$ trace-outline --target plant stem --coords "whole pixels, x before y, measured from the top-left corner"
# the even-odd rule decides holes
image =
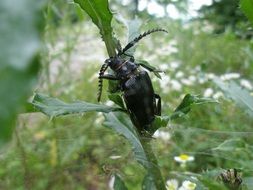
[[[24,188],[28,190],[32,189],[31,188],[31,183],[29,182],[30,178],[30,173],[28,167],[26,153],[21,141],[20,137],[19,136],[17,128],[16,130],[15,128],[14,132],[16,139],[17,142],[17,146],[20,152],[21,160],[22,165],[24,169],[24,179],[23,177],[24,183]]]
[[[162,177],[162,175],[157,163],[157,159],[152,149],[151,143],[151,139],[150,138],[142,137],[141,136],[140,141],[141,143],[145,152],[147,160],[150,163],[145,166],[148,172],[148,176],[149,174],[152,178],[154,185],[156,189],[157,190],[166,190],[164,181]]]
[[[113,57],[116,56],[116,50],[115,52],[116,47],[115,43],[113,39],[112,33],[108,32],[104,32],[101,34],[106,46],[107,52],[109,56],[109,57]]]

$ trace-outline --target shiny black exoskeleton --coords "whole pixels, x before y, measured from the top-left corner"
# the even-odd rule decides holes
[[[154,32],[162,31],[163,33],[168,31],[161,29],[153,29],[142,34],[126,45],[126,46],[123,50],[119,51],[117,55],[106,60],[102,66],[100,70],[99,77],[99,84],[98,101],[100,101],[102,90],[102,79],[114,80],[118,80],[119,82],[120,89],[123,93],[123,98],[124,100],[131,119],[133,123],[138,129],[139,131],[148,130],[148,128],[151,124],[155,117],[155,115],[161,115],[161,99],[159,95],[154,93],[154,90],[149,76],[147,72],[139,69],[138,67],[141,65],[142,66],[150,71],[154,71],[155,70],[143,64],[139,64],[135,63],[134,59],[131,55],[129,59],[122,58],[126,51],[137,43],[141,39],[146,36]],[[115,75],[105,74],[104,73],[109,67],[114,71]]]

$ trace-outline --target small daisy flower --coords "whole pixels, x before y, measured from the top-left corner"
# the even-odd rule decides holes
[[[166,183],[166,190],[177,190],[178,188],[178,181],[175,179],[169,179],[171,180],[167,180]]]
[[[187,180],[183,182],[182,185],[178,190],[195,190],[196,186],[196,184],[190,181]]]
[[[154,134],[153,137],[155,138],[159,138],[163,140],[164,141],[169,141],[171,137],[170,133],[165,131],[161,131],[157,130]]]
[[[204,93],[203,96],[206,97],[211,97],[212,96],[214,92],[212,88],[207,88]]]
[[[213,98],[217,100],[221,97],[223,97],[223,93],[219,91],[217,92],[213,95]]]
[[[171,86],[171,90],[172,89],[176,91],[180,91],[182,88],[182,87],[181,83],[176,80],[171,80],[170,82]]]
[[[175,77],[178,78],[182,78],[184,75],[185,74],[181,71],[180,71],[176,73]]]
[[[252,90],[253,88],[251,84],[248,80],[244,79],[241,79],[240,84],[240,85],[249,90]]]
[[[182,164],[186,164],[188,162],[194,161],[195,158],[192,156],[190,156],[186,154],[182,154],[178,156],[173,157],[175,158],[173,159],[177,162],[181,163]]]
[[[236,79],[240,78],[240,74],[238,73],[229,73],[225,74],[221,76],[221,80],[226,81],[227,80]]]
[[[109,158],[114,160],[119,159],[123,156],[117,155],[113,155],[109,157]]]

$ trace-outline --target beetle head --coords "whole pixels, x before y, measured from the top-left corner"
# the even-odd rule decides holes
[[[105,60],[105,63],[108,64],[109,67],[113,70],[115,70],[122,61],[122,59],[120,57],[116,56],[115,57],[111,57],[111,58]]]

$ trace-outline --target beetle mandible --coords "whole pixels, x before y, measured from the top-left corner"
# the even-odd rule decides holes
[[[137,37],[126,45],[123,50],[119,50],[116,56],[106,59],[100,70],[99,75],[99,82],[98,101],[100,101],[102,90],[102,86],[103,79],[114,80],[118,80],[120,89],[123,93],[123,98],[132,122],[137,128],[141,132],[144,130],[148,130],[156,115],[161,115],[161,99],[159,95],[154,93],[154,91],[151,80],[147,72],[139,69],[140,65],[150,71],[158,71],[151,68],[144,64],[138,63],[140,64],[135,63],[134,57],[126,54],[126,51],[132,47],[140,40],[144,37],[152,33],[161,31],[162,32],[167,32],[166,30],[158,28],[145,32]],[[115,75],[109,74],[104,74],[108,67],[109,67],[114,71]],[[123,58],[122,55],[126,55],[130,57],[130,59]]]

